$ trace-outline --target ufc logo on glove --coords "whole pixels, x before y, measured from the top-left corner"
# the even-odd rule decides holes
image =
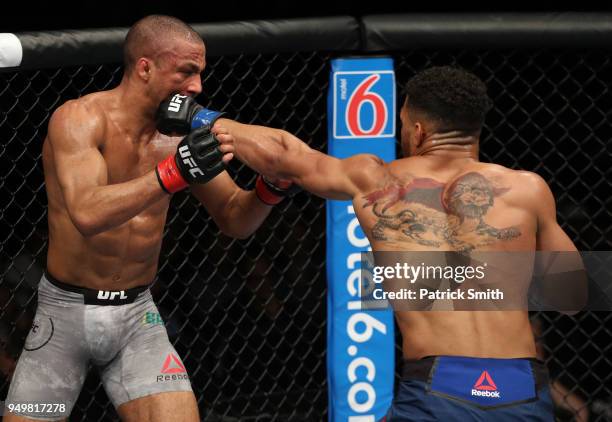
[[[169,103],[168,107],[168,111],[177,112],[180,110],[180,107],[183,101],[186,97],[186,96],[178,94],[177,94],[172,97],[172,98]]]
[[[191,175],[195,177],[197,174],[204,175],[203,171],[196,165],[195,161],[191,158],[191,154],[187,145],[184,145],[178,149],[180,154],[181,158],[183,158],[183,163],[190,167],[189,171]]]

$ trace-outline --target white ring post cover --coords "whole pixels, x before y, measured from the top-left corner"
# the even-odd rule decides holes
[[[21,63],[23,54],[21,42],[15,34],[11,33],[0,33],[0,67],[18,67]]]

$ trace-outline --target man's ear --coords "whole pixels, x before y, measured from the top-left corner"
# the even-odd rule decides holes
[[[424,125],[419,121],[418,121],[414,123],[414,128],[415,148],[418,149],[421,147],[425,140],[427,136],[427,133]]]
[[[145,57],[142,57],[137,60],[135,67],[136,74],[143,80],[147,81],[151,78],[152,61]]]

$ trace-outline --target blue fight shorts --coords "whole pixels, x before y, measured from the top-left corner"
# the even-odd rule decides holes
[[[491,421],[495,422],[518,421],[542,421],[553,422],[553,407],[549,391],[547,370],[543,362],[533,359],[506,359],[476,358],[453,356],[428,357],[414,361],[404,361],[402,379],[390,409],[384,421],[389,422],[420,421]]]

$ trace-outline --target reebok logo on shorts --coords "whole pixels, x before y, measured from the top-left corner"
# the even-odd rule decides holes
[[[178,357],[172,353],[167,355],[160,373],[168,374],[181,373],[187,373],[185,368]]]
[[[171,353],[166,356],[160,372],[165,375],[158,375],[156,381],[159,382],[168,381],[187,380],[188,378],[187,372],[184,366],[178,357],[175,354]]]
[[[430,381],[430,391],[478,405],[486,408],[537,400],[536,386],[532,361],[528,359],[507,359],[479,358],[455,356],[439,356],[430,365],[434,364]]]
[[[471,396],[477,396],[495,398],[501,398],[500,394],[493,380],[488,371],[484,370],[483,371],[471,390]]]

